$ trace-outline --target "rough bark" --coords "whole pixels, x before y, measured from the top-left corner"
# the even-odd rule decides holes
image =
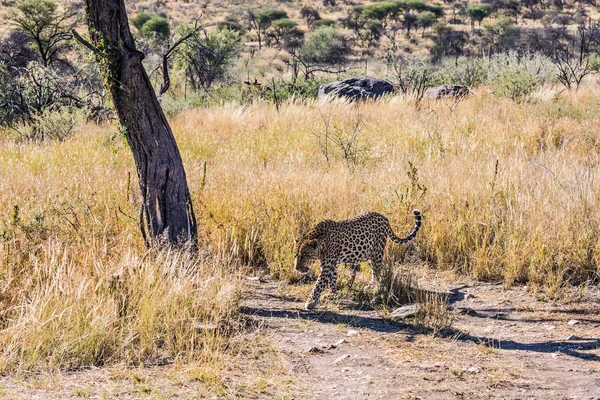
[[[197,228],[185,172],[175,139],[142,63],[144,55],[136,49],[130,30],[123,0],[85,0],[90,37],[105,80],[105,85],[109,91],[136,164],[143,201],[140,223],[146,244],[151,245],[161,242],[174,243],[190,242],[195,245],[197,238]]]

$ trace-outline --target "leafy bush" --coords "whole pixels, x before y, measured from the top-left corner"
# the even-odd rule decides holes
[[[40,114],[34,116],[32,124],[26,125],[17,131],[21,135],[20,139],[40,141],[50,140],[55,141],[63,141],[69,138],[74,134],[76,126],[84,122],[87,113],[85,109],[71,109],[67,107],[63,107],[55,111],[47,109]]]
[[[527,100],[533,92],[540,88],[541,84],[539,78],[532,74],[523,67],[513,66],[505,69],[492,77],[490,84],[492,91],[496,96],[503,97],[507,97],[514,101],[518,101],[519,102]]]
[[[325,27],[335,27],[337,23],[333,20],[329,19],[321,19],[312,23],[311,27],[314,31],[315,30]]]
[[[157,17],[156,15],[147,13],[141,13],[139,14],[138,14],[130,20],[131,22],[137,29],[141,31],[143,25],[151,19]]]
[[[451,83],[465,85],[470,88],[478,86],[486,82],[488,78],[488,66],[481,58],[461,57],[455,61],[449,62],[445,69]]]
[[[540,85],[556,82],[556,69],[551,60],[547,57],[539,53],[529,54],[530,53],[521,54],[515,51],[509,51],[511,52],[495,54],[491,59],[488,66],[491,80],[507,68],[512,70],[516,67],[522,68],[527,71],[530,75],[535,76]]]
[[[141,33],[146,36],[156,36],[163,39],[167,38],[170,34],[170,29],[169,24],[166,18],[160,17],[153,17],[144,23],[141,29]]]
[[[298,26],[297,22],[291,19],[287,18],[284,18],[273,21],[272,25],[274,29],[284,31],[292,29]]]
[[[312,32],[307,41],[300,51],[300,56],[305,62],[313,64],[334,65],[342,65],[346,63],[348,57],[352,52],[352,48],[350,43],[346,36],[338,32],[332,27],[323,27]]]
[[[282,10],[276,9],[266,9],[256,14],[256,19],[260,27],[265,28],[271,25],[273,21],[281,19],[288,18],[288,16],[286,12]]]

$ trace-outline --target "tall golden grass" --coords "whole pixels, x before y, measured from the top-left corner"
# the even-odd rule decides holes
[[[593,89],[551,100],[520,104],[481,93],[457,104],[450,102],[423,103],[420,107],[400,98],[358,105],[317,103],[284,105],[278,113],[273,106],[263,104],[248,108],[229,106],[218,109],[188,111],[173,120],[189,171],[199,213],[210,241],[229,240],[250,260],[263,252],[274,274],[290,275],[293,241],[312,224],[324,218],[345,218],[364,210],[378,210],[389,217],[396,232],[407,232],[411,226],[411,210],[416,207],[423,209],[426,221],[418,239],[418,257],[435,268],[449,268],[486,280],[503,280],[507,285],[525,281],[552,294],[564,283],[578,283],[596,279],[598,268],[598,159],[599,143],[598,91]],[[206,184],[200,192],[200,164],[207,161]],[[391,254],[403,257],[402,247],[392,247]]]
[[[267,267],[273,276],[291,278],[293,241],[321,218],[343,219],[365,210],[376,210],[388,216],[397,234],[408,232],[412,225],[412,209],[418,207],[425,213],[414,256],[436,268],[451,269],[485,280],[503,280],[507,286],[522,281],[553,296],[562,285],[596,279],[598,268],[598,171],[600,144],[599,91],[591,89],[556,99],[519,104],[487,95],[484,91],[458,103],[442,101],[417,105],[402,97],[366,104],[291,102],[279,107],[263,103],[247,107],[236,105],[187,111],[170,120],[183,156],[200,228],[201,258],[174,251],[145,252],[138,228],[139,195],[131,156],[115,126],[86,126],[72,139],[59,143],[20,143],[3,134],[0,158],[0,371],[36,368],[41,365],[63,368],[119,362],[156,362],[166,358],[200,359],[217,356],[225,345],[237,308],[241,285],[236,277],[241,266]],[[389,254],[401,262],[406,255],[406,247],[389,245]]]

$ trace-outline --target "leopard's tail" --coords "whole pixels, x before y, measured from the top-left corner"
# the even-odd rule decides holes
[[[404,238],[400,238],[396,236],[390,226],[388,237],[393,241],[400,244],[405,243],[411,240],[415,237],[417,233],[420,229],[422,222],[422,217],[421,212],[416,208],[413,212],[415,219],[415,223],[414,227],[412,231],[409,235]]]

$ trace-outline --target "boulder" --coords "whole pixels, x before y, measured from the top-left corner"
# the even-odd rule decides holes
[[[374,99],[384,95],[396,93],[393,86],[390,82],[380,79],[369,77],[358,77],[352,78],[341,81],[330,82],[323,84],[319,87],[318,98],[331,97],[343,97],[352,100],[364,100],[372,98]]]
[[[419,311],[419,305],[417,304],[409,304],[411,305],[406,305],[396,309],[389,315],[391,318],[403,320],[404,319],[410,318],[416,316]]]
[[[461,85],[441,85],[441,86],[429,88],[425,91],[425,97],[432,99],[451,98],[461,98],[466,96],[470,93],[468,87]]]

